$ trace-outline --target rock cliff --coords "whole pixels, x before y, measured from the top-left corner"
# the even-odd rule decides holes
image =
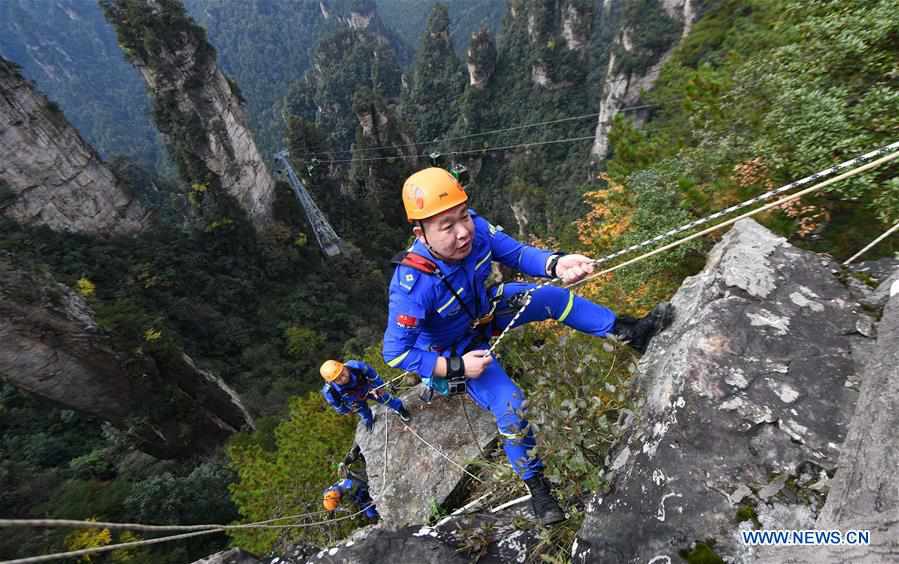
[[[124,350],[98,326],[92,309],[81,295],[54,280],[48,273],[22,265],[11,255],[4,253],[0,255],[0,360],[0,375],[16,386],[67,407],[105,419],[134,439],[137,447],[158,458],[172,458],[212,451],[233,433],[245,426],[252,427],[252,420],[235,393],[216,376],[196,367],[191,359],[177,350],[153,350],[148,341],[140,350]]]
[[[472,34],[467,53],[467,68],[469,76],[469,85],[476,90],[484,90],[495,71],[497,54],[495,42],[486,27],[482,27],[479,31]]]
[[[236,85],[225,76],[217,65],[215,50],[207,41],[205,31],[193,23],[181,4],[173,0],[143,0],[139,2],[120,0],[105,0],[102,4],[107,18],[116,29],[120,43],[128,59],[140,72],[154,101],[154,118],[161,132],[166,135],[169,149],[183,177],[193,184],[203,184],[214,192],[221,190],[234,199],[258,230],[271,220],[274,183],[253,139]]]
[[[614,9],[622,9],[624,13],[611,50],[605,76],[594,143],[591,152],[595,159],[605,159],[609,154],[608,135],[614,117],[624,108],[639,106],[642,93],[651,89],[658,77],[663,63],[667,61],[680,39],[688,34],[696,18],[695,0],[660,0],[648,3],[653,5],[650,14],[636,12],[637,3],[626,0],[619,7],[614,0],[603,3],[604,16],[607,20]],[[644,122],[649,115],[647,111],[636,110],[627,114],[639,124]],[[657,45],[661,43],[669,45],[660,52]],[[645,20],[654,19],[652,24]]]
[[[0,58],[0,212],[20,223],[46,226],[55,230],[85,233],[101,236],[134,234],[150,225],[149,214],[69,123],[58,106],[37,91],[29,81],[25,80],[13,63]]]
[[[729,562],[752,562],[756,557],[739,535],[757,524],[767,529],[811,529],[824,501],[828,479],[834,473],[858,395],[874,323],[837,276],[841,267],[827,257],[796,249],[749,219],[739,222],[710,253],[705,270],[685,281],[673,300],[678,318],[642,358],[634,389],[639,399],[636,415],[628,420],[624,437],[609,456],[610,489],[591,498],[574,552],[573,562],[673,561],[681,555],[711,550]]]

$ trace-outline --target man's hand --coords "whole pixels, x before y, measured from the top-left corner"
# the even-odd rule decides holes
[[[374,425],[374,421],[376,416],[373,415],[371,419],[368,419],[364,420],[364,424],[367,431],[370,432],[373,430]]]
[[[466,378],[476,379],[480,377],[486,368],[493,360],[488,350],[474,350],[467,353],[462,357],[464,365]]]
[[[577,254],[569,254],[560,258],[556,266],[556,273],[563,282],[567,284],[575,283],[594,271],[593,260],[583,255]]]

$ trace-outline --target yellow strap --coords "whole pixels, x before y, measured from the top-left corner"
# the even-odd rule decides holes
[[[573,305],[574,297],[574,293],[569,290],[569,297],[568,302],[560,317],[558,319],[559,322],[564,322],[564,321],[570,313],[572,309]]]

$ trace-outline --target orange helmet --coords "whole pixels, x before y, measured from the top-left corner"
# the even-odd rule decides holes
[[[408,221],[413,222],[431,217],[467,201],[468,197],[459,181],[449,172],[441,168],[431,167],[415,173],[408,178],[404,184],[402,192],[403,201]]]
[[[329,490],[324,493],[323,504],[325,510],[329,511],[333,511],[337,508],[339,504],[341,499],[341,495],[340,491],[336,490]]]
[[[336,360],[327,360],[320,366],[320,373],[323,379],[328,382],[331,382],[337,379],[343,371],[344,364]]]

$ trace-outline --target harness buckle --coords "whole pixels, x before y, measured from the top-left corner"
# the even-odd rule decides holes
[[[499,300],[495,299],[491,299],[491,307],[489,311],[484,315],[472,321],[470,325],[470,328],[475,330],[489,324],[494,320],[496,307]]]

